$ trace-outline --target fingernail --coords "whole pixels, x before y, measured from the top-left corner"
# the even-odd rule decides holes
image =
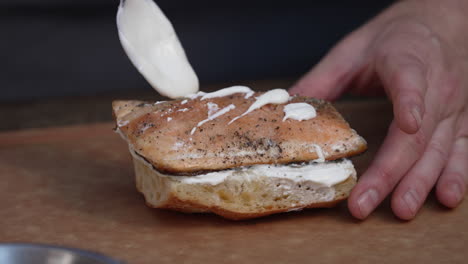
[[[411,110],[414,119],[418,128],[419,128],[422,122],[422,116],[420,108],[416,106],[416,107],[413,108],[412,111]]]
[[[403,199],[409,209],[413,215],[415,215],[417,211],[418,207],[419,198],[417,194],[414,190],[409,190],[408,193],[407,191],[403,197]]]
[[[463,195],[461,186],[457,183],[455,183],[450,186],[450,190],[453,194],[457,202],[460,202],[461,198],[462,200],[462,195]]]
[[[358,198],[357,203],[360,211],[363,218],[367,217],[377,205],[379,199],[377,191],[374,189],[369,189]]]

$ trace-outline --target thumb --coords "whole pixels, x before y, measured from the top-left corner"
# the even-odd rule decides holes
[[[365,50],[368,45],[368,39],[358,32],[355,32],[348,36],[334,47],[321,61],[290,88],[289,94],[296,94],[329,100],[333,100],[339,97],[344,91],[362,66],[365,58],[364,54]]]

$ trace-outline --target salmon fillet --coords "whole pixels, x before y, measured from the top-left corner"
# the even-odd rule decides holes
[[[114,101],[112,107],[118,130],[128,142],[133,151],[154,166],[154,169],[164,173],[175,175],[194,175],[208,172],[258,164],[284,164],[308,161],[318,159],[322,156],[328,161],[353,156],[366,150],[366,141],[356,133],[328,101],[298,96],[294,97],[286,104],[268,104],[230,123],[235,118],[243,114],[261,93],[256,93],[246,100],[244,94],[238,94],[204,100],[197,98],[154,103],[139,101]],[[317,117],[308,120],[300,121],[288,119],[283,122],[284,114],[283,108],[287,104],[301,102],[311,104],[316,109]],[[209,116],[221,111],[224,113],[210,120]]]

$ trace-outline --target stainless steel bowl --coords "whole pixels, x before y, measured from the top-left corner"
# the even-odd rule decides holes
[[[21,243],[3,244],[0,243],[0,263],[3,264],[122,264],[122,262],[117,261],[103,255],[96,253],[82,250],[38,244],[25,244]]]

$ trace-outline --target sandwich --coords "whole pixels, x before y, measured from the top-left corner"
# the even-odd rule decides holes
[[[332,207],[347,198],[356,181],[356,172],[352,163],[348,158],[366,151],[366,141],[356,133],[328,101],[298,96],[289,96],[285,90],[277,89],[266,92],[254,92],[247,87],[236,86],[209,93],[202,92],[179,99],[169,101],[149,102],[130,100],[113,102],[112,106],[116,124],[115,129],[128,144],[134,166],[137,190],[143,194],[148,206],[190,213],[211,212],[232,220],[248,219],[307,208]]]

